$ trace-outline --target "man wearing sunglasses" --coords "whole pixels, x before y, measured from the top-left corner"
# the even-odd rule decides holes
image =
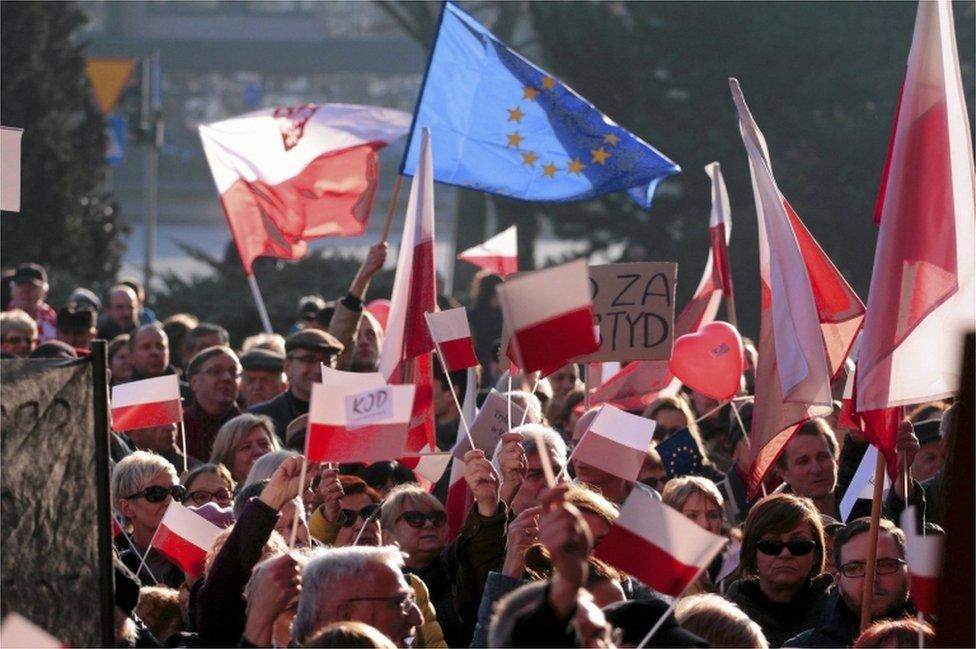
[[[267,415],[274,421],[277,434],[283,445],[286,440],[286,431],[289,423],[297,417],[308,412],[312,383],[321,382],[321,366],[324,364],[335,369],[338,356],[344,348],[339,340],[327,332],[316,329],[304,329],[289,336],[285,342],[286,355],[284,363],[284,371],[288,380],[288,389],[270,400],[249,408],[247,412]]]
[[[867,580],[866,567],[869,542],[870,517],[855,519],[836,532],[834,543],[834,557],[838,572],[837,582],[830,592],[823,614],[814,626],[786,642],[787,647],[850,647],[860,634],[861,601],[863,589]],[[905,556],[905,534],[888,519],[881,519],[877,544],[877,554],[871,610],[871,620],[904,618],[914,616],[915,611],[909,599],[909,578]]]

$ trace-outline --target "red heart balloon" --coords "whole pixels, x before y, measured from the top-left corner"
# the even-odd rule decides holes
[[[730,399],[738,392],[744,364],[744,351],[741,336],[733,326],[726,322],[716,321],[703,326],[695,333],[684,335],[675,340],[669,366],[672,373],[684,383],[698,392],[722,401]]]

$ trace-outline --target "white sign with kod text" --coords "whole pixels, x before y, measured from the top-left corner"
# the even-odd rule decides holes
[[[390,386],[386,386],[379,388],[374,388],[346,396],[344,400],[345,404],[347,428],[353,429],[392,418],[394,413],[393,402],[393,392]]]

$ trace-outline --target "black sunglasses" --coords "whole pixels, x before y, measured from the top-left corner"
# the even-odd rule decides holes
[[[415,510],[410,510],[402,513],[397,520],[402,520],[412,527],[417,528],[422,528],[429,519],[433,527],[438,528],[442,527],[447,522],[447,516],[445,512],[436,510],[426,513]]]
[[[365,521],[376,514],[381,507],[376,504],[372,504],[364,507],[359,510],[347,509],[340,509],[337,521],[342,527],[350,527],[355,524],[357,517],[361,518]]]
[[[170,487],[165,487],[157,485],[151,485],[136,493],[123,498],[128,499],[133,499],[143,497],[150,503],[159,503],[165,500],[168,496],[172,496],[177,501],[182,502],[186,496],[186,488],[182,485],[174,485]]]
[[[778,556],[785,547],[792,556],[804,556],[809,554],[817,548],[817,543],[812,540],[797,540],[791,541],[761,540],[756,543],[756,549],[763,554],[771,556]]]

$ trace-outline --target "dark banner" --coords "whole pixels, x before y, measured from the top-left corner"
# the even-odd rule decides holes
[[[2,548],[0,555],[0,604],[3,614],[16,611],[72,647],[101,645],[96,517],[95,451],[91,361],[85,359],[76,361],[4,360],[0,365],[0,521]]]

